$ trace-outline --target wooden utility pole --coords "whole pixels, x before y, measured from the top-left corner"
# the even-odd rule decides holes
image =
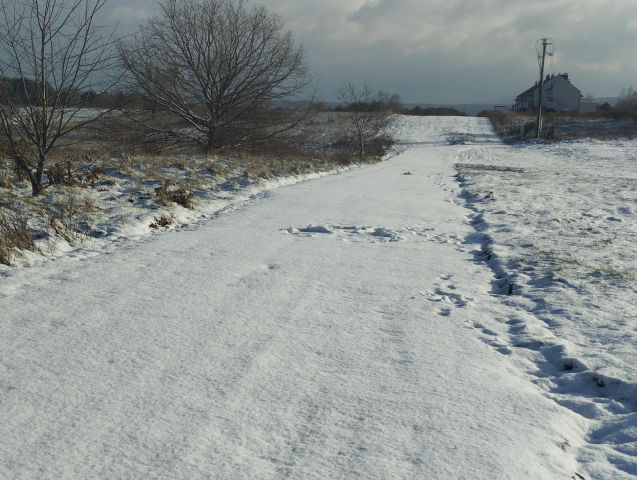
[[[537,111],[537,122],[536,126],[537,134],[537,140],[541,139],[542,121],[542,108],[543,94],[544,74],[545,60],[547,52],[547,46],[551,45],[551,40],[548,38],[543,38],[539,41],[541,41],[542,49],[540,65],[539,92],[538,104]]]
[[[538,141],[541,137],[542,121],[542,109],[543,93],[544,73],[545,61],[547,42],[548,42],[547,38],[542,38],[542,53],[540,67],[539,87],[539,91],[537,113],[537,120],[536,125],[537,137]]]

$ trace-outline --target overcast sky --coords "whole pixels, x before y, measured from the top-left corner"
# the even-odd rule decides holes
[[[398,94],[405,103],[452,103],[489,102],[519,93],[529,87],[539,76],[534,43],[541,37],[550,36],[555,40],[556,55],[547,64],[547,72],[569,72],[572,83],[585,94],[591,93],[598,97],[617,95],[623,87],[637,86],[637,0],[262,0],[257,2],[280,14],[305,49],[310,68],[319,78],[324,98],[330,100],[332,86],[344,80],[357,83],[368,82],[375,88]],[[150,0],[109,0],[104,15],[120,22],[122,29],[131,29],[141,19],[154,11],[155,2]]]

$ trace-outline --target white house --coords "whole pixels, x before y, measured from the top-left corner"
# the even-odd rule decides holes
[[[570,81],[567,73],[555,75],[547,75],[543,83],[543,92],[542,107],[545,109],[551,109],[555,111],[570,111],[575,112],[579,111],[582,95],[580,90],[575,87]],[[516,97],[513,110],[520,111],[537,108],[539,101],[539,81],[536,84]]]

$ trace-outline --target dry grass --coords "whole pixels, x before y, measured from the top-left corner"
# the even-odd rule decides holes
[[[75,192],[70,189],[65,192],[65,194],[51,203],[46,204],[44,208],[48,225],[55,234],[65,240],[71,245],[75,245],[81,242],[87,238],[90,227],[90,214],[97,209],[94,203],[89,199],[83,199]]]
[[[0,178],[0,188],[11,189],[13,188],[13,180],[11,176],[7,175]]]
[[[479,116],[485,116],[490,120],[497,134],[501,136],[505,140],[516,140],[521,138],[520,133],[523,126],[524,126],[525,131],[530,131],[535,128],[533,122],[534,118],[533,114],[521,112],[499,111],[488,111],[479,113]]]
[[[232,174],[232,170],[225,165],[214,158],[209,158],[205,164],[204,169],[214,177],[223,178],[227,178]]]
[[[637,134],[637,121],[632,120],[630,116],[619,118],[612,117],[613,112],[602,112],[581,114],[574,112],[544,112],[543,117],[543,139],[549,142],[563,140],[569,140],[581,138],[591,138],[603,140],[608,139],[626,138],[633,139]],[[499,136],[506,142],[512,143],[517,141],[536,138],[536,116],[531,112],[516,112],[490,111],[480,113],[480,115],[489,118]]]
[[[182,187],[175,188],[170,180],[166,180],[161,186],[155,189],[155,195],[161,203],[172,202],[176,203],[188,209],[194,209],[194,195]]]
[[[155,217],[154,221],[149,225],[149,227],[155,229],[164,228],[169,226],[174,223],[174,218],[169,216],[167,216],[163,215],[159,217]]]
[[[12,214],[4,214],[0,215],[0,264],[10,265],[12,260],[16,257],[20,255],[20,251],[40,251],[34,241],[28,227],[28,223],[26,217],[16,213]]]

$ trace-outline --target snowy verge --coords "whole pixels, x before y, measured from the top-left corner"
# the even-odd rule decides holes
[[[517,313],[505,318],[496,318],[487,326],[497,333],[532,380],[558,403],[582,416],[589,422],[588,444],[582,451],[580,460],[593,478],[632,478],[637,472],[637,368],[634,357],[637,346],[637,323],[633,314],[637,296],[634,272],[637,265],[637,223],[634,212],[637,195],[637,173],[635,169],[635,141],[580,141],[556,145],[496,146],[474,146],[459,152],[457,170],[463,201],[472,212],[470,221],[475,230],[470,239],[481,246],[474,252],[475,260],[489,266],[493,272],[492,292]]]
[[[332,166],[312,172],[266,178],[244,175],[231,178],[214,178],[206,180],[187,171],[181,174],[181,181],[200,182],[188,194],[191,198],[188,208],[168,199],[158,198],[157,192],[164,184],[172,185],[164,179],[150,179],[143,181],[124,177],[111,171],[97,188],[69,187],[55,187],[39,202],[30,198],[26,186],[21,191],[5,193],[5,203],[13,202],[12,210],[25,212],[29,219],[29,227],[34,237],[37,251],[19,251],[9,266],[0,263],[0,276],[9,274],[16,269],[40,265],[67,256],[75,258],[92,256],[126,242],[138,242],[151,235],[157,235],[167,231],[189,228],[227,210],[238,208],[264,195],[274,189],[350,170],[356,166]],[[74,218],[56,222],[57,228],[51,229],[44,217],[51,210],[58,208],[66,212],[69,206],[74,209]]]

